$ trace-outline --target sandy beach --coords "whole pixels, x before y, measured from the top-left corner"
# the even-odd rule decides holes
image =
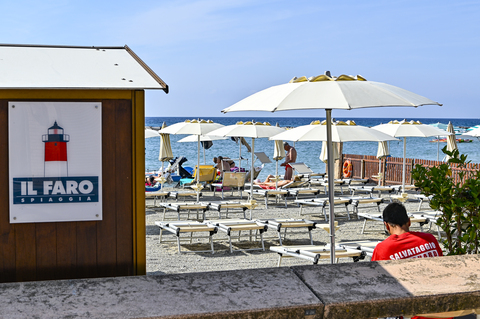
[[[213,236],[215,253],[178,253],[176,242],[159,242],[160,228],[155,225],[155,221],[161,221],[163,216],[163,208],[153,206],[153,199],[146,199],[146,221],[147,273],[156,275],[167,274],[259,268],[276,267],[278,260],[278,254],[269,250],[270,246],[279,246],[277,231],[269,230],[264,234],[265,240],[265,250],[237,251],[230,253],[228,239],[225,233],[219,232]],[[364,234],[361,234],[364,219],[357,219],[357,216],[351,213],[351,219],[347,221],[347,215],[344,208],[336,206],[336,218],[340,227],[336,233],[336,242],[360,240],[382,240],[387,237],[383,230],[383,224],[379,221],[369,221]],[[258,207],[252,211],[252,219],[287,218],[305,218],[320,223],[326,223],[320,208],[304,208],[301,217],[299,215],[300,208],[294,203],[293,199],[289,200],[287,209],[282,201],[276,203],[272,197],[266,210],[263,198],[256,197]],[[305,245],[309,244],[308,232],[293,233],[289,231],[283,245]],[[208,250],[210,246],[207,238],[198,238],[194,236],[193,243],[181,244],[182,251]],[[323,245],[329,243],[329,236],[325,230],[317,228],[312,230],[314,244]],[[259,241],[249,241],[247,237],[240,242],[232,240],[234,249],[261,247]],[[305,260],[294,258],[284,258],[281,266],[306,265],[312,264]],[[205,202],[222,200],[218,192],[213,198],[213,192],[203,190],[201,201]],[[418,211],[419,202],[414,199],[405,203],[408,212]],[[370,204],[360,207],[360,212],[378,213],[378,209]],[[228,218],[239,218],[244,217],[240,210],[230,210]],[[225,200],[241,200],[236,191],[232,197],[231,192],[226,192]],[[206,219],[218,219],[218,211],[206,211]],[[176,213],[167,211],[166,220],[178,220]],[[175,236],[164,231],[163,240],[176,240]],[[422,230],[429,231],[437,237],[436,226],[430,229],[427,224]],[[390,201],[387,194],[383,194],[385,202],[380,205],[381,211]],[[420,231],[419,223],[412,223],[411,231]],[[352,262],[352,258],[341,258],[339,262]],[[430,210],[427,203],[423,203],[422,210]],[[322,259],[318,263],[329,263],[329,259]],[[196,198],[190,197],[188,202],[194,202]],[[243,192],[243,201],[246,201],[246,194]],[[342,195],[337,188],[336,196]],[[167,202],[174,202],[174,199],[167,199]],[[186,219],[185,215],[182,220]]]

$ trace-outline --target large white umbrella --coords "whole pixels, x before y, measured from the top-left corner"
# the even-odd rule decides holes
[[[458,149],[455,132],[453,125],[450,121],[447,127],[447,132],[451,134],[452,135],[447,136],[447,150],[451,152]],[[444,159],[446,161],[448,161],[451,157],[447,155],[446,155]]]
[[[176,123],[159,131],[161,133],[174,134],[197,135],[197,145],[198,149],[197,160],[197,170],[200,170],[200,140],[202,135],[205,135],[210,132],[224,126],[224,125],[214,122],[210,120],[197,120],[187,120],[183,122]],[[197,183],[194,189],[196,190],[197,194],[197,201],[199,201],[199,194],[201,187],[199,180],[200,173],[197,171],[196,178],[197,176]]]
[[[150,129],[145,129],[145,138],[159,137],[161,135],[158,132],[158,131]]]
[[[380,141],[397,140],[397,139],[389,135],[367,127],[358,125],[353,121],[349,121],[345,122],[341,121],[332,122],[331,128],[332,132],[332,142],[336,143],[356,141]],[[327,141],[327,129],[326,121],[321,122],[317,120],[312,122],[308,125],[301,126],[284,132],[270,138],[270,139],[275,140],[280,139],[298,142],[299,141]],[[339,149],[339,144],[333,146],[333,154],[331,158],[335,159],[340,158]],[[325,152],[325,147],[322,148],[320,159],[328,164],[328,152]]]
[[[251,160],[250,183],[250,200],[254,199],[253,198],[254,167],[254,155],[255,139],[260,138],[267,138],[277,134],[285,130],[285,129],[280,127],[274,126],[267,122],[264,123],[251,121],[245,122],[240,121],[233,125],[225,126],[214,131],[211,131],[208,135],[222,136],[227,137],[248,137],[252,138],[251,151],[252,156]]]
[[[360,75],[355,77],[344,75],[337,77],[331,77],[329,71],[326,74],[309,78],[304,77],[294,78],[288,83],[271,87],[250,96],[223,110],[224,113],[235,111],[267,111],[272,112],[284,110],[315,109],[326,109],[328,157],[333,158],[331,127],[331,109],[351,109],[372,107],[397,106],[407,106],[416,107],[422,105],[441,105],[429,99],[403,89],[383,83],[368,81]],[[328,166],[329,192],[330,202],[334,202],[333,161],[329,161]],[[334,212],[334,205],[330,205],[330,243],[333,248],[335,243]],[[331,252],[331,263],[335,262],[334,248]]]
[[[159,133],[161,140],[160,138],[160,143],[159,160],[162,161],[162,173],[163,171],[163,162],[173,159],[173,154],[170,141],[170,134],[165,133],[161,132],[163,133]],[[163,123],[162,128],[162,130],[166,128],[167,127],[165,123]]]
[[[479,137],[480,135],[480,127],[474,127],[473,129],[465,133],[462,134],[464,135],[468,135],[476,137]]]
[[[424,137],[441,136],[445,136],[450,135],[450,133],[432,126],[424,124],[418,121],[405,121],[407,120],[400,121],[394,120],[386,124],[382,124],[372,127],[375,129],[395,137],[403,137],[403,161],[402,184],[402,193],[406,192],[405,191],[406,165],[406,137]]]
[[[327,163],[328,163],[328,150],[327,143],[326,141],[322,141],[322,147],[321,152],[319,158],[322,162]],[[340,143],[336,142],[333,142],[332,149],[333,147],[333,157],[334,161],[340,158],[339,150],[340,146]]]
[[[203,142],[212,142],[216,140],[225,140],[226,138],[227,137],[211,136],[204,135],[200,136],[200,141]],[[198,137],[195,135],[190,135],[188,136],[183,138],[176,142],[182,142],[180,143],[189,142],[196,142],[198,141]],[[203,149],[204,164],[206,164],[205,149],[205,147],[202,147]]]

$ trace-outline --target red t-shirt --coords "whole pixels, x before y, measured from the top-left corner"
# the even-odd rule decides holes
[[[412,258],[421,258],[442,256],[443,254],[438,242],[432,234],[419,232],[407,232],[400,235],[391,235],[382,242],[377,245],[373,252],[372,261],[383,260],[394,260]]]
[[[412,258],[421,258],[442,256],[443,254],[438,242],[432,234],[419,232],[407,232],[400,235],[391,235],[382,242],[378,244],[374,250],[371,260],[373,261],[382,260],[392,260]],[[425,317],[414,316],[412,319],[420,319]]]

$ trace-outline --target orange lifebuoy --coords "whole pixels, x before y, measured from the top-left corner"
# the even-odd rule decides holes
[[[352,176],[353,171],[353,167],[350,160],[346,160],[343,165],[343,174],[344,178],[348,178]]]

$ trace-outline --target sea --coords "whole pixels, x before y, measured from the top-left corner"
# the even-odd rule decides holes
[[[195,167],[200,150],[200,164],[213,165],[213,157],[224,156],[234,159],[238,167],[238,161],[240,150],[242,159],[241,167],[251,167],[251,155],[245,146],[241,146],[231,139],[213,141],[213,145],[208,149],[197,150],[197,142],[177,142],[186,135],[170,135],[173,156],[178,157],[183,156],[188,159],[182,166]],[[432,142],[433,138],[408,137],[406,144],[406,157],[411,158],[433,160],[442,160],[444,156],[441,150],[447,143]],[[324,118],[296,117],[259,117],[255,118],[235,117],[213,117],[204,119],[225,125],[231,125],[241,121],[268,122],[273,125],[278,125],[282,127],[295,127],[303,125],[307,125],[316,120],[324,120]],[[297,149],[297,162],[303,162],[315,172],[325,172],[325,165],[319,158],[323,142],[318,142],[290,142]],[[146,159],[145,166],[147,172],[156,172],[163,166],[158,158],[160,145],[160,137],[145,139],[145,155]],[[378,142],[344,142],[343,147],[343,154],[377,155]],[[460,137],[474,141],[467,143],[457,143],[460,153],[467,155],[467,159],[475,163],[480,163],[480,141],[477,137],[465,136]],[[463,119],[423,118],[418,120],[424,124],[445,123],[451,122],[455,126],[462,128],[469,128],[480,124],[480,119]],[[144,125],[159,129],[164,122],[167,126],[192,118],[182,117],[146,117]],[[272,160],[274,149],[274,142],[264,138],[255,139],[255,147],[254,152],[263,152]],[[371,127],[383,123],[387,123],[394,119],[382,118],[334,118],[342,121],[353,120],[356,124]],[[390,152],[391,157],[403,157],[403,140],[389,142]],[[265,165],[258,178],[262,180],[269,174],[275,175],[277,162],[273,161]],[[260,162],[255,160],[254,166],[260,166]],[[251,138],[246,138],[247,142],[251,145]],[[278,173],[283,174],[281,166]],[[167,167],[168,162],[162,164]]]

